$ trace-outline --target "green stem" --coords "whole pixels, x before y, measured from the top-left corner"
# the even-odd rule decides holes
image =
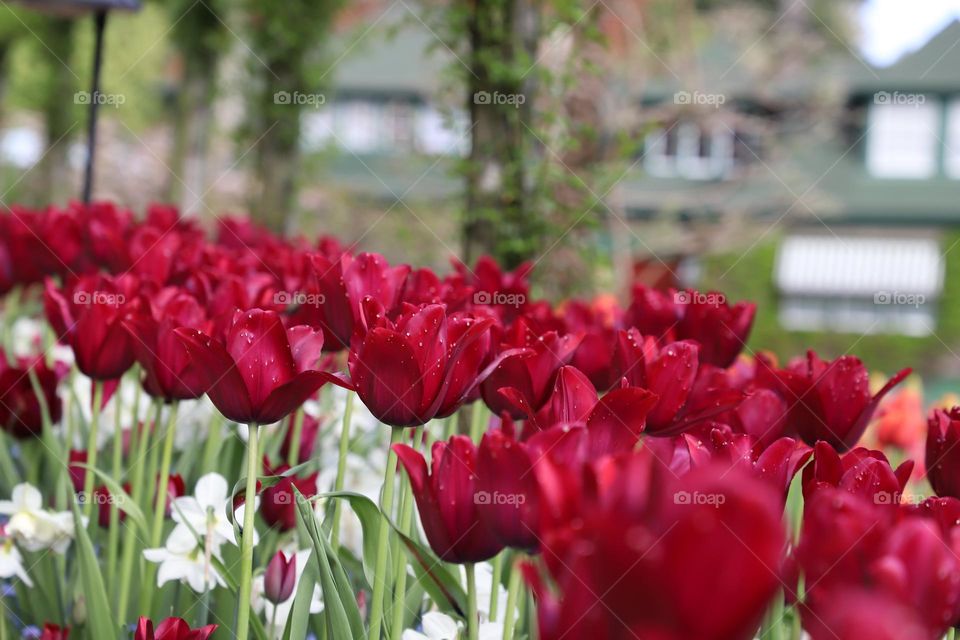
[[[255,424],[249,424],[247,450],[245,503],[241,544],[241,572],[237,613],[237,623],[236,636],[237,640],[247,640],[249,633],[250,607],[250,601],[252,582],[254,537],[255,533],[254,525],[256,486],[259,465],[258,448],[259,427]]]
[[[107,557],[107,578],[111,583],[112,588],[117,589],[116,579],[117,575],[118,549],[120,529],[119,509],[115,498],[110,506]],[[114,395],[115,407],[114,433],[111,471],[112,477],[119,485],[123,484],[121,475],[123,442],[121,388],[118,388]]]
[[[390,628],[391,640],[399,640],[403,629],[405,606],[407,572],[406,567],[406,555],[401,551],[399,538],[395,537],[391,548],[394,561],[394,573],[395,579],[392,623]],[[399,522],[400,531],[408,535],[412,525],[413,503],[412,484],[407,479],[403,481]],[[419,449],[424,427],[420,426],[415,429],[414,439],[415,447]]]
[[[478,628],[479,624],[475,567],[474,563],[468,563],[464,565],[466,573],[468,592],[467,630],[469,640],[478,640]]]
[[[216,458],[221,453],[220,447],[222,432],[222,420],[219,413],[215,413],[208,427],[207,439],[203,453],[200,472],[196,475],[199,476],[208,473],[216,469]]]
[[[88,436],[87,451],[87,467],[84,477],[84,515],[89,518],[92,513],[93,504],[94,474],[93,469],[96,468],[98,450],[97,449],[97,442],[100,418],[101,406],[104,390],[103,382],[96,379],[93,383],[93,403],[91,411],[91,422]]]
[[[349,446],[352,412],[355,394],[348,391],[346,397],[339,444],[339,451],[334,491],[343,491],[347,456],[349,452]],[[339,550],[340,527],[342,508],[342,500],[335,500],[331,534],[331,545],[334,550]]]
[[[130,594],[130,587],[134,562],[136,558],[135,552],[139,546],[136,528],[128,525],[124,531],[123,548],[121,560],[117,615],[118,621],[121,626],[125,623]],[[132,499],[139,504],[143,493],[143,484],[144,460],[148,438],[147,426],[136,425],[133,436],[135,442],[134,455],[130,467],[130,472],[132,491]],[[159,424],[163,404],[160,399],[155,399],[154,424]],[[152,580],[150,584],[145,584],[143,588],[152,589]]]
[[[508,584],[508,591],[504,614],[504,629],[503,640],[512,640],[515,626],[517,601],[520,588],[520,572],[519,562],[515,562],[511,568]]]
[[[484,428],[486,425],[484,418],[486,415],[486,408],[483,402],[478,400],[474,402],[471,408],[470,429],[470,438],[475,442],[479,442],[485,430]]]
[[[403,434],[403,429],[391,428],[391,438],[385,473],[381,506],[382,516],[378,534],[374,580],[368,636],[368,640],[379,640],[383,615],[390,528],[389,518],[393,508],[395,479],[398,460],[393,450],[393,445],[399,442]]]
[[[489,609],[489,622],[496,622],[498,613],[500,583],[502,578],[502,568],[503,554],[501,553],[492,560],[493,572],[491,584],[491,589]]]
[[[159,547],[162,539],[163,529],[171,463],[175,438],[178,403],[174,402],[170,406],[170,413],[164,434],[163,449],[160,464],[160,473],[154,493],[155,498],[153,519],[149,542],[151,548]],[[145,615],[149,615],[155,590],[153,583],[157,569],[156,565],[150,564],[143,587],[145,594],[142,607]],[[152,483],[152,475],[146,479],[147,486]]]
[[[292,467],[298,465],[301,445],[302,432],[305,418],[305,414],[302,405],[295,413],[292,419],[292,430],[287,463]]]

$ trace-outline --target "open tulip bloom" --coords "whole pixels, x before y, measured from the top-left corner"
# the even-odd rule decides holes
[[[539,274],[526,262],[509,271],[488,255],[443,272],[356,252],[335,238],[285,238],[244,220],[223,218],[211,235],[169,206],[151,206],[144,217],[110,203],[76,204],[39,211],[18,207],[0,215],[0,579],[3,583],[0,637],[81,640],[342,640],[637,640],[941,640],[960,624],[960,407],[936,406],[927,417],[919,390],[884,399],[910,372],[904,368],[877,385],[856,355],[808,353],[781,366],[773,354],[753,349],[749,334],[759,309],[750,301],[729,302],[721,292],[635,286],[629,301],[596,291],[586,299],[535,299]]]

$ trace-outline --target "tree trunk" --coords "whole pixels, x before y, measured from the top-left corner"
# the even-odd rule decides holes
[[[536,254],[542,242],[543,224],[540,214],[530,206],[527,176],[531,133],[528,129],[533,99],[533,84],[529,79],[535,58],[539,33],[538,10],[533,0],[491,0],[472,4],[467,26],[470,45],[467,106],[471,122],[471,151],[467,173],[465,219],[463,229],[464,259],[471,264],[481,253],[490,253],[509,269]]]
[[[260,130],[252,132],[258,184],[252,214],[259,222],[276,232],[285,232],[288,224],[294,217],[295,211],[300,151],[299,146],[301,105],[274,99],[277,94],[302,84],[293,71],[287,68],[282,61],[266,61],[274,73],[266,75],[266,83],[261,97],[261,112],[268,116],[260,123]]]
[[[48,18],[44,26],[42,36],[47,48],[42,49],[49,68],[42,101],[42,111],[44,119],[47,151],[40,163],[38,193],[45,204],[79,196],[72,186],[77,183],[70,179],[68,157],[70,141],[77,131],[83,130],[82,125],[87,117],[88,104],[83,104],[82,111],[75,111],[74,99],[77,89],[77,81],[70,69],[62,61],[70,61],[73,45],[73,20],[61,18]]]

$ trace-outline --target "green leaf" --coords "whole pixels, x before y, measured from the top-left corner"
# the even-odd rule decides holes
[[[88,637],[92,640],[101,640],[118,637],[118,629],[114,624],[114,617],[111,611],[98,562],[90,539],[85,527],[76,503],[72,503],[72,508],[74,519],[78,564],[87,610],[86,628]]]
[[[90,466],[84,463],[75,462],[70,465],[93,471],[92,472],[101,479],[112,496],[121,498],[117,504],[118,509],[124,512],[134,523],[140,531],[143,539],[149,539],[149,532],[145,516],[140,508],[118,482],[101,470]]]
[[[434,602],[442,611],[451,612],[465,618],[467,597],[458,575],[454,574],[447,565],[429,550],[408,536],[398,530],[396,526],[390,523],[395,532],[400,538],[406,552],[412,560],[411,565],[418,580]]]
[[[319,570],[321,589],[323,594],[328,632],[330,638],[362,638],[365,634],[362,620],[353,590],[339,561],[325,537],[321,535],[311,503],[294,486],[294,492],[298,515],[309,534],[313,545],[313,555],[316,559]]]
[[[366,496],[355,492],[341,491],[339,492],[327,492],[316,495],[313,499],[326,498],[342,499],[347,501],[360,521],[363,538],[363,556],[362,561],[364,575],[369,586],[374,585],[374,577],[379,527],[382,520],[381,512],[378,506]],[[388,555],[387,563],[388,571],[386,584],[393,584],[392,572],[394,564]]]
[[[317,571],[314,564],[309,564],[301,576],[300,582],[294,596],[294,600],[282,640],[296,640],[300,638],[306,638],[308,634],[310,618],[310,608],[317,577]]]

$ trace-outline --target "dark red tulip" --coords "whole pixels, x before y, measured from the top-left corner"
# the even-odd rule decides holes
[[[499,348],[500,354],[520,348],[529,350],[522,353],[505,358],[491,373],[481,386],[481,394],[486,405],[497,415],[507,412],[515,419],[525,418],[525,413],[498,393],[501,388],[511,387],[524,397],[527,405],[538,411],[547,400],[552,390],[556,375],[560,367],[569,364],[582,338],[580,334],[559,335],[553,331],[540,334],[532,322],[521,316],[502,336]]]
[[[724,368],[730,366],[745,346],[750,332],[756,311],[756,304],[747,302],[739,302],[730,306],[722,293],[687,290],[674,294],[681,310],[681,317],[676,329],[679,338],[696,340],[701,346],[699,355],[701,362]]]
[[[49,623],[45,623],[42,630],[39,640],[68,640],[70,632],[69,627],[61,627],[57,625]]]
[[[380,306],[369,297],[364,303],[365,333],[356,338],[349,355],[350,384],[370,411],[383,423],[396,427],[421,425],[436,417],[444,417],[456,411],[501,360],[516,352],[505,352],[482,369],[485,354],[476,348],[478,342],[483,341],[493,321],[488,318],[476,318],[468,314],[456,313],[448,316],[442,305],[427,305],[420,308],[406,307],[394,321],[389,320]]]
[[[785,537],[779,496],[771,489],[745,472],[722,465],[699,468],[678,480],[656,464],[649,454],[642,450],[600,462],[587,470],[582,480],[574,484],[562,468],[553,477],[567,487],[556,489],[551,479],[541,488],[560,495],[544,525],[541,557],[557,589],[549,588],[529,570],[538,598],[540,636],[543,640],[609,638],[617,640],[631,638],[733,640],[753,638],[761,618],[778,586]],[[711,575],[709,582],[690,578],[698,575]]]
[[[186,495],[186,489],[183,477],[180,474],[172,473],[168,476],[168,487],[166,493],[165,515],[170,516],[172,505],[174,499]],[[159,484],[160,477],[158,473],[156,481]]]
[[[313,458],[314,450],[321,424],[319,420],[310,415],[304,414],[302,427],[300,437],[300,444],[297,463],[303,463]],[[282,459],[288,458],[291,447],[294,430],[292,420],[284,433],[284,439],[279,450],[279,454]]]
[[[470,301],[472,305],[492,309],[502,323],[509,324],[523,313],[530,301],[528,276],[532,268],[532,263],[526,262],[521,264],[512,272],[503,271],[500,266],[492,257],[486,255],[479,257],[472,270],[459,260],[451,261],[457,274],[450,278],[473,291]]]
[[[55,371],[47,367],[42,358],[31,360],[21,360],[15,367],[8,364],[6,354],[0,349],[0,428],[16,438],[25,438],[39,436],[42,431],[42,413],[40,404],[31,382],[29,373],[31,369],[35,374],[47,406],[52,423],[56,424],[60,420],[62,412],[62,403],[57,391],[59,377]]]
[[[626,312],[624,321],[627,326],[636,328],[641,334],[665,341],[672,341],[676,339],[676,330],[680,317],[680,311],[676,303],[674,290],[664,291],[641,285],[633,287],[630,307]]]
[[[660,347],[652,337],[642,337],[636,329],[619,332],[617,347],[614,361],[619,373],[633,385],[648,389],[659,398],[647,418],[646,434],[657,436],[671,436],[687,431],[694,425],[736,407],[743,398],[743,393],[736,389],[724,388],[707,388],[692,396],[700,367],[698,360],[699,346],[693,341],[684,341],[669,343]]]
[[[831,446],[823,441],[816,444],[813,463],[805,467],[803,475],[803,490],[805,498],[824,487],[835,487],[859,496],[878,505],[899,505],[904,491],[915,464],[912,460],[904,461],[895,471],[883,453],[859,447],[848,452],[842,458]]]
[[[289,476],[283,477],[275,484],[261,491],[260,513],[268,525],[282,531],[288,531],[296,528],[296,507],[294,487],[305,497],[315,496],[317,492],[316,482],[318,473],[315,472],[305,477]],[[265,474],[278,476],[288,471],[291,467],[286,464],[271,466],[265,456],[264,461]]]
[[[938,496],[949,496],[960,499],[960,447],[956,446],[960,443],[960,407],[954,407],[948,410],[934,409],[928,420],[925,462],[927,478],[931,486]]]
[[[524,443],[518,442],[503,431],[494,429],[485,433],[480,444],[477,461],[477,496],[484,498],[477,501],[479,516],[486,526],[504,546],[535,552],[539,546],[539,489],[533,467],[535,459]]]
[[[133,640],[207,640],[219,626],[214,624],[195,629],[191,629],[186,621],[180,618],[172,617],[165,619],[155,629],[152,621],[145,617],[140,616]]]
[[[868,372],[860,360],[853,356],[843,356],[831,362],[822,360],[810,349],[805,360],[796,362],[786,369],[777,372],[785,396],[790,408],[788,415],[789,428],[812,446],[822,439],[839,451],[844,451],[854,446],[861,437],[881,399],[911,372],[909,368],[901,370],[875,395],[870,394]]]
[[[298,321],[322,329],[327,350],[334,351],[349,347],[355,327],[361,322],[360,307],[364,299],[369,297],[377,301],[388,313],[392,313],[399,303],[405,280],[411,269],[406,265],[391,267],[383,256],[370,253],[361,253],[355,256],[344,253],[337,256],[317,254],[312,257],[312,274],[307,282],[305,302],[294,309],[294,316]],[[310,293],[317,296],[311,305]]]
[[[264,597],[275,605],[283,602],[290,598],[296,584],[296,555],[287,558],[282,551],[277,551],[268,564],[264,576]]]
[[[393,447],[409,477],[424,530],[431,547],[443,561],[455,563],[470,563],[488,560],[498,553],[504,547],[480,519],[478,503],[485,500],[477,484],[477,447],[467,436],[454,435],[447,442],[439,441],[434,443],[431,452],[432,470],[428,472],[426,461],[420,453],[407,445],[397,444]]]
[[[544,406],[535,413],[521,392],[512,388],[501,389],[501,393],[527,415],[527,427],[530,432],[542,431],[558,424],[584,424],[590,432],[590,438],[599,449],[607,449],[611,452],[627,449],[635,445],[644,427],[647,415],[657,401],[657,397],[645,389],[634,387],[622,387],[609,392],[600,398],[590,380],[581,372],[571,366],[560,367],[557,374],[553,392]]]
[[[117,503],[119,511],[118,515],[120,521],[126,520],[126,513],[121,509],[119,509],[119,501],[123,498],[120,496],[113,496],[106,486],[101,486],[94,489],[92,500],[98,511],[98,523],[101,528],[109,528],[110,524],[110,513],[113,506]],[[124,483],[123,488],[128,495],[132,486],[128,483]]]
[[[331,375],[316,368],[321,355],[323,335],[303,325],[285,329],[277,312],[253,309],[236,313],[223,344],[193,329],[181,328],[175,330],[197,363],[197,371],[202,372],[209,397],[218,410],[229,419],[239,423],[266,424],[277,422],[300,406],[326,382],[331,379]]]
[[[79,371],[96,380],[110,380],[118,378],[132,366],[134,360],[132,339],[123,326],[122,321],[138,307],[140,291],[138,280],[134,276],[122,275],[115,278],[107,276],[84,276],[60,290],[51,281],[47,281],[44,298],[46,316],[60,338],[72,348]]]
[[[70,450],[68,456],[68,473],[75,492],[83,492],[86,470],[74,463],[86,464],[88,457],[86,450]]]
[[[149,309],[133,315],[124,322],[124,327],[128,330],[136,357],[144,372],[143,386],[145,391],[152,396],[168,401],[200,398],[205,391],[205,376],[197,371],[184,343],[174,332],[179,326],[198,330],[208,334],[212,331],[212,324],[206,320],[205,312],[195,298],[175,288],[168,288],[161,291],[150,300]]]

